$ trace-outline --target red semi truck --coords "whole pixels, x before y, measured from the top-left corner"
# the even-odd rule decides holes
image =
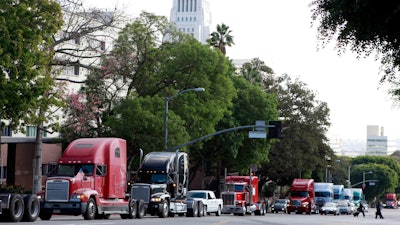
[[[386,206],[384,207],[388,208],[392,208],[396,209],[398,206],[397,202],[398,203],[397,199],[396,194],[392,193],[388,193],[387,195],[386,193]]]
[[[119,138],[85,138],[78,139],[70,143],[59,160],[57,174],[53,176],[48,177],[45,183],[45,190],[40,195],[40,213],[39,217],[43,220],[49,220],[53,214],[74,215],[83,215],[84,219],[91,220],[97,218],[109,218],[111,214],[119,214],[124,219],[136,217],[137,205],[136,201],[130,198],[131,194],[127,188],[127,168],[126,141]]]
[[[290,188],[289,193],[290,204],[287,208],[287,213],[290,214],[291,212],[300,213],[307,213],[316,212],[315,201],[314,179],[294,179]],[[311,212],[309,209],[309,204],[311,204]]]
[[[265,215],[266,211],[266,205],[264,201],[260,201],[258,195],[258,177],[254,176],[227,176],[225,180],[226,182],[226,191],[221,193],[221,197],[223,200],[223,206],[222,213],[227,214],[242,215],[254,213],[256,215]]]

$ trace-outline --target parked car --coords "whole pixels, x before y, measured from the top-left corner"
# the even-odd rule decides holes
[[[320,211],[321,215],[325,214],[326,215],[328,214],[339,215],[339,208],[337,207],[337,203],[332,202],[328,202],[326,203],[321,207]]]
[[[278,199],[278,201],[277,199],[273,205],[273,212],[277,213],[280,212],[287,213],[287,205],[289,204],[289,200],[287,199]]]
[[[349,202],[347,201],[339,201],[337,202],[337,206],[339,209],[339,214],[344,214],[349,215],[353,213]]]
[[[351,214],[355,213],[357,211],[357,207],[355,206],[354,202],[349,202]]]
[[[210,213],[215,213],[216,216],[220,216],[223,205],[223,200],[216,197],[213,191],[207,190],[190,190],[192,191],[188,191],[186,196],[187,198],[187,202],[193,201],[195,199],[202,201],[202,202],[204,206],[204,213],[210,215]]]

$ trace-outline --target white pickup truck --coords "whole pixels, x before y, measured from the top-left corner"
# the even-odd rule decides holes
[[[186,198],[190,201],[190,199],[202,200],[204,207],[204,213],[203,217],[206,214],[210,215],[210,214],[215,212],[216,216],[220,216],[223,205],[223,200],[221,199],[216,198],[216,197],[213,191],[207,190],[192,190],[187,192]]]

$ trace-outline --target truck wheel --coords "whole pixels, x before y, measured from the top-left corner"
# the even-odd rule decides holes
[[[204,216],[204,205],[202,201],[198,201],[198,217],[200,217]]]
[[[97,207],[94,199],[92,198],[90,198],[87,203],[87,206],[86,211],[83,215],[84,219],[87,220],[93,220],[95,218]]]
[[[192,217],[197,217],[198,215],[198,205],[197,203],[193,203],[192,208],[190,209],[188,209],[187,216]]]
[[[161,218],[165,218],[168,217],[169,209],[168,201],[167,200],[163,200],[161,207],[161,211],[160,211],[158,216]]]
[[[243,207],[243,213],[238,214],[241,216],[245,216],[246,214],[246,207]]]
[[[136,209],[137,209],[136,204],[136,200],[134,199],[129,199],[129,206],[128,210],[129,214],[123,218],[121,214],[121,218],[124,219],[135,219],[136,217],[137,212]]]
[[[143,200],[139,200],[139,202],[137,204],[137,215],[136,215],[138,219],[142,219],[145,215],[145,204]]]
[[[52,215],[51,213],[40,213],[39,216],[40,219],[46,221],[51,219]]]
[[[6,212],[6,214],[8,217],[9,221],[14,222],[19,222],[22,220],[24,213],[24,205],[23,198],[18,194],[12,194],[11,196],[9,208]]]
[[[33,195],[28,195],[23,198],[25,207],[24,210],[24,215],[23,220],[28,222],[32,222],[36,220],[38,218],[40,210],[40,203],[38,198],[36,195],[32,194]]]
[[[220,216],[221,214],[221,206],[218,206],[217,213],[216,211],[216,216]]]

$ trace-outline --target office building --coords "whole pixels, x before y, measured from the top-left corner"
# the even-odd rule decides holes
[[[210,37],[211,13],[210,9],[210,5],[208,0],[174,0],[170,15],[170,22],[175,23],[178,31],[189,34],[193,35],[197,40],[203,44],[206,44],[206,40]]]
[[[388,138],[390,137],[384,135],[384,127],[381,127],[377,125],[367,125],[367,142],[366,155],[375,156],[385,156],[390,155],[396,150],[395,141]]]

